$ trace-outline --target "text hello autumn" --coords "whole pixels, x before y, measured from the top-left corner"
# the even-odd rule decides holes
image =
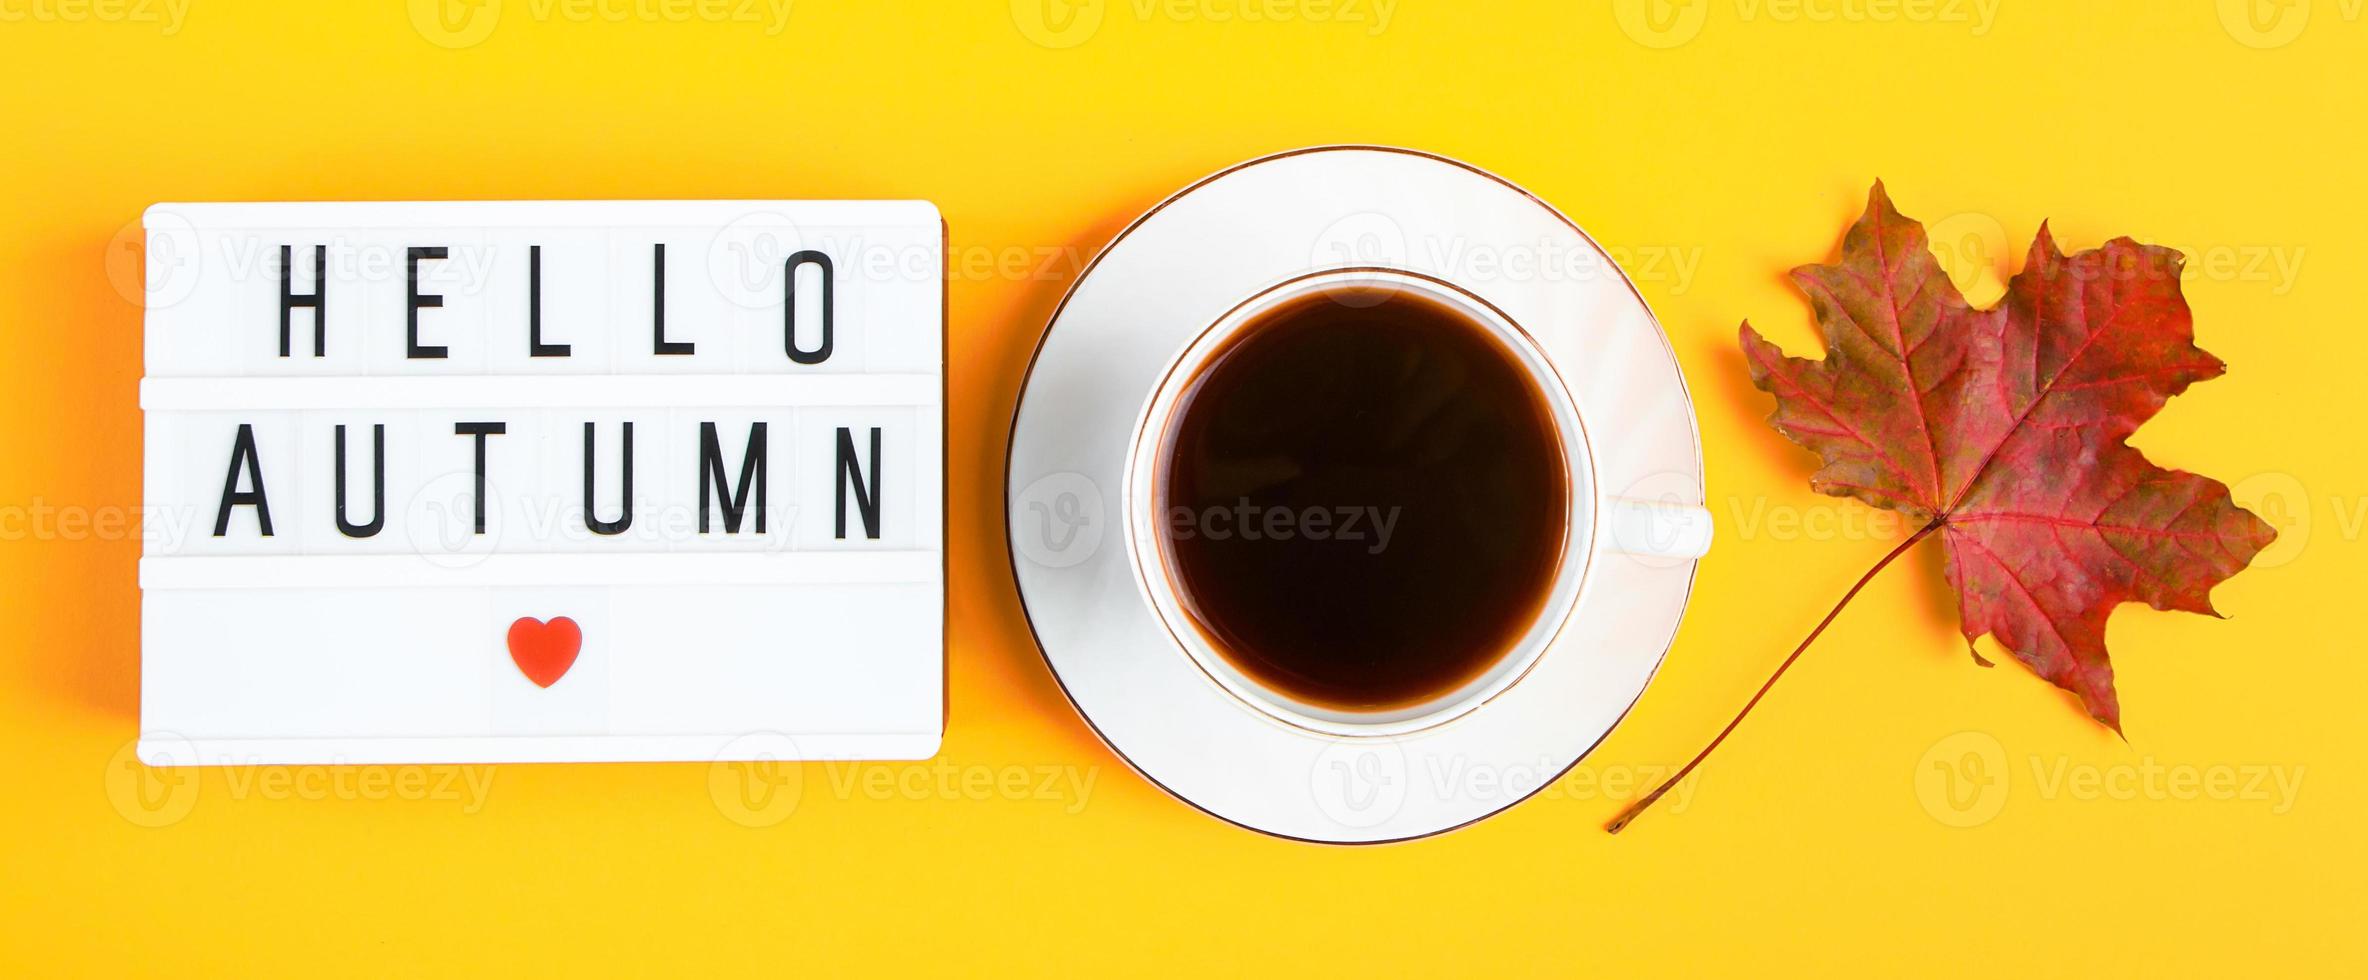
[[[738,534],[748,525],[759,535],[767,531],[768,423],[750,422],[735,478],[728,471],[716,422],[700,421],[697,532],[712,534],[714,511],[720,511],[723,533]],[[831,358],[834,344],[834,265],[825,252],[801,249],[783,262],[783,346],[792,362],[817,365]],[[851,502],[865,539],[881,538],[882,429],[870,426],[862,452],[854,428],[836,426],[834,458],[835,538],[848,538]],[[236,507],[251,507],[260,537],[275,535],[253,424],[240,423],[231,448],[212,535],[227,537]],[[278,273],[278,357],[293,357],[295,311],[308,310],[313,322],[312,357],[326,356],[329,291],[325,246],[313,247],[313,292],[297,293],[292,280],[292,246],[281,245]],[[623,421],[613,521],[599,518],[594,422],[583,424],[582,522],[593,535],[618,536],[632,527],[634,425]],[[350,519],[347,471],[347,426],[334,426],[335,518],[338,531],[349,538],[371,538],[383,531],[386,515],[385,425],[372,424],[372,507],[367,522]],[[420,263],[447,259],[448,247],[413,246],[406,248],[405,358],[415,360],[446,359],[449,348],[424,341],[421,312],[443,306],[443,296],[420,290]],[[455,423],[453,436],[474,441],[474,534],[487,532],[485,496],[488,453],[497,451],[491,438],[507,433],[506,421],[466,420]],[[544,342],[541,319],[541,245],[529,246],[528,299],[524,337],[530,357],[563,359],[572,355],[570,344]],[[665,245],[653,245],[651,353],[658,356],[690,356],[697,350],[693,341],[669,339],[665,316]],[[820,271],[819,342],[807,349],[797,345],[796,272],[808,264]]]

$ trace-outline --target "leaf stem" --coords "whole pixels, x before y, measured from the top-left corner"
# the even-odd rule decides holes
[[[1816,626],[1808,634],[1717,736],[1713,739],[1682,768],[1647,795],[1635,801],[1618,814],[1605,828],[1607,833],[1618,834],[1673,787],[1682,781],[1735,730],[1808,647],[1873,578],[1903,553],[1944,524],[1944,518],[1935,518],[1895,547],[1865,572]]]

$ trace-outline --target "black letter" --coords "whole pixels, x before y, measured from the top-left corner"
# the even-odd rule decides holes
[[[622,503],[620,517],[614,521],[601,521],[596,517],[594,468],[595,458],[594,423],[584,423],[584,469],[583,496],[584,514],[587,528],[597,535],[616,535],[629,528],[633,519],[632,493],[633,425],[630,421],[623,423],[622,474]]]
[[[314,357],[325,356],[325,246],[316,245],[314,268],[315,292],[304,295],[292,294],[292,248],[283,244],[280,258],[279,357],[291,357],[291,310],[298,307],[311,308],[315,313],[314,336]]]
[[[727,533],[739,533],[748,502],[752,479],[755,491],[755,532],[765,533],[766,491],[766,422],[752,423],[744,454],[736,491],[728,488],[716,424],[704,421],[701,425],[701,469],[698,528],[700,534],[708,533],[710,528],[709,504],[711,485],[714,494],[723,498],[724,524]]]
[[[243,423],[238,427],[213,535],[217,537],[226,536],[232,506],[254,505],[261,536],[273,536],[272,526],[251,425]],[[236,489],[244,461],[244,470],[253,490],[242,492]]]
[[[871,470],[868,476],[868,489],[861,484],[865,477],[855,459],[855,450],[850,429],[839,426],[837,434],[836,538],[847,538],[847,491],[851,483],[855,485],[857,503],[867,538],[876,539],[880,538],[881,429],[875,426],[870,429]]]
[[[530,249],[530,280],[529,297],[530,357],[568,357],[571,352],[571,344],[545,344],[542,340],[541,328],[540,277],[540,245],[532,245]]]
[[[802,250],[791,255],[785,262],[784,344],[787,354],[794,362],[802,364],[817,364],[827,359],[832,353],[834,334],[834,265],[827,254],[813,250]],[[819,264],[822,272],[821,337],[818,347],[810,352],[797,347],[794,333],[796,306],[796,272],[800,265],[808,262]]]
[[[473,435],[474,451],[474,534],[486,533],[485,484],[486,480],[487,436],[506,433],[506,422],[460,422],[455,424],[455,434]]]
[[[695,342],[671,342],[666,339],[665,318],[665,245],[661,243],[654,246],[653,297],[653,307],[654,353],[660,355],[689,355],[694,353]]]
[[[447,357],[447,348],[443,346],[422,346],[419,342],[419,310],[423,308],[439,308],[443,305],[441,295],[420,293],[418,285],[419,262],[423,259],[445,259],[449,251],[444,247],[413,247],[407,249],[407,357],[415,359],[438,359]]]
[[[346,462],[346,426],[337,424],[334,435],[336,520],[339,530],[348,537],[365,538],[376,535],[383,527],[385,504],[385,477],[384,424],[373,424],[374,462],[373,520],[367,524],[355,525],[346,518],[347,485]]]

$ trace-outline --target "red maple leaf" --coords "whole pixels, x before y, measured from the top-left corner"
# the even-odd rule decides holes
[[[1908,514],[1923,526],[1861,577],[1858,586],[1927,535],[1940,537],[1967,644],[1987,633],[2036,674],[2075,694],[2098,721],[2120,731],[2119,708],[2104,640],[2107,617],[2123,601],[2214,615],[2208,592],[2275,539],[2273,528],[2232,502],[2226,486],[2203,476],[2156,466],[2125,440],[2188,385],[2223,374],[2224,364],[2194,345],[2190,312],[2180,291],[2180,253],[2123,238],[2069,257],[2058,250],[2044,224],[2001,303],[1987,310],[1970,307],[1930,254],[1923,225],[1896,212],[1879,182],[1835,264],[1799,267],[1791,275],[1811,300],[1828,348],[1823,360],[1789,357],[1745,323],[1740,338],[1754,385],[1776,397],[1772,426],[1822,459],[1812,489]],[[1652,801],[1647,796],[1613,823],[1615,831]]]

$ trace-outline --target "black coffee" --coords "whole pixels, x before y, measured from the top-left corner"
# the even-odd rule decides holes
[[[1203,367],[1180,400],[1159,482],[1166,544],[1184,608],[1227,659],[1250,677],[1307,702],[1352,711],[1389,709],[1441,695],[1477,677],[1509,653],[1544,605],[1560,556],[1568,509],[1565,463],[1549,406],[1512,351],[1484,327],[1436,301],[1406,292],[1360,287],[1303,296],[1260,316]]]

